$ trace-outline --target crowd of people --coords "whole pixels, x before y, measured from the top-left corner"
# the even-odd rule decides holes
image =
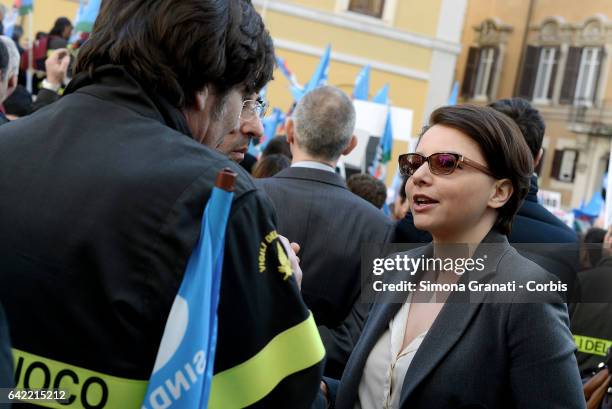
[[[95,378],[108,396],[118,392],[144,398],[137,384],[150,378],[170,308],[199,235],[202,211],[211,194],[217,172],[227,167],[238,175],[224,245],[214,375],[232,373],[232,383],[215,398],[245,408],[584,408],[610,398],[608,369],[604,366],[612,341],[610,285],[612,231],[591,231],[583,240],[591,245],[581,249],[578,235],[538,203],[535,167],[542,158],[545,124],[537,109],[518,97],[496,101],[488,106],[462,105],[440,107],[432,113],[414,151],[396,158],[403,180],[390,216],[383,211],[387,192],[384,183],[364,173],[345,180],[337,171],[338,162],[356,147],[356,114],[351,98],[334,86],[320,86],[300,98],[285,126],[285,135],[270,140],[258,160],[248,154],[251,141],[262,137],[266,105],[259,93],[272,78],[275,61],[272,39],[250,0],[157,0],[155,8],[142,1],[105,0],[90,38],[81,45],[75,62],[66,48],[72,25],[60,18],[46,42],[45,75],[35,100],[18,85],[22,54],[12,38],[0,37],[0,98],[6,114],[0,127],[0,375],[0,387],[33,387],[29,377],[37,369],[45,374],[43,386],[79,385],[83,407],[93,407],[88,400],[86,383]],[[465,244],[470,258],[489,248],[486,282],[562,282],[570,288],[537,303],[522,299],[525,291],[501,302],[492,293],[466,303],[459,294],[437,293],[423,301],[414,293],[379,293],[367,301],[362,294],[371,277],[363,277],[363,245],[409,243],[414,249],[401,253],[413,259],[450,256],[449,244]],[[423,282],[451,285],[465,283],[467,276],[425,270],[384,276],[385,284]]]

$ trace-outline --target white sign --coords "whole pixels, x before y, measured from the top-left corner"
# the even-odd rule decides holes
[[[356,119],[355,134],[358,140],[356,148],[348,155],[343,159],[346,164],[362,168],[367,146],[370,136],[382,137],[385,128],[388,110],[388,105],[366,101],[356,100],[353,101],[356,112]],[[411,136],[412,130],[413,110],[397,107],[391,107],[391,116],[393,135],[393,140],[408,142],[411,147],[414,142]]]
[[[561,210],[561,192],[543,190],[539,190],[537,195],[539,203],[550,211],[555,210]]]

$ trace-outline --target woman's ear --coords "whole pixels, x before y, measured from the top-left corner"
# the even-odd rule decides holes
[[[502,179],[496,181],[493,187],[494,189],[489,199],[488,204],[489,207],[496,209],[500,208],[508,202],[513,193],[513,187],[512,182],[508,179]]]

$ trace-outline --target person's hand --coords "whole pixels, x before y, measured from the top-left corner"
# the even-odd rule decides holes
[[[321,381],[320,385],[320,389],[322,394],[325,399],[327,406],[329,406],[329,400],[327,384],[323,381]]]
[[[63,83],[66,77],[68,68],[70,61],[70,55],[68,50],[64,48],[54,50],[45,61],[45,65],[47,77],[47,81],[54,86],[60,87]]]
[[[303,277],[302,271],[299,264],[300,260],[297,254],[300,250],[299,244],[295,243],[290,243],[286,237],[279,235],[279,239],[285,249],[290,261],[293,274],[297,282],[299,288],[301,289],[302,275]]]

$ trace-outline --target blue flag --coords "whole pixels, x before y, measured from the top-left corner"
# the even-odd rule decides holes
[[[201,225],[200,236],[193,253],[188,261],[183,280],[171,309],[166,325],[151,378],[148,385],[142,409],[162,407],[172,409],[198,409],[207,407],[213,373],[217,333],[217,314],[226,226],[232,201],[233,193],[215,187],[205,208]]]
[[[458,95],[459,91],[459,82],[455,81],[452,88],[447,105],[451,106],[457,104]]]
[[[293,95],[296,102],[297,102],[307,93],[317,88],[318,87],[326,84],[328,79],[329,67],[331,52],[331,46],[328,44],[325,50],[317,67],[310,80],[301,91],[297,86],[291,86],[291,91]]]
[[[19,14],[19,9],[14,8],[9,11],[7,11],[5,15],[2,23],[4,28],[4,35],[11,38],[13,34],[14,28],[17,22],[17,18]]]
[[[75,30],[79,32],[91,32],[95,21],[99,12],[101,4],[101,0],[89,0],[86,6],[81,3],[78,13],[78,21],[75,22]]]
[[[353,92],[353,98],[356,100],[361,100],[368,101],[369,97],[370,75],[371,67],[367,64],[360,72],[356,78],[354,91]]]
[[[385,84],[372,99],[372,102],[374,102],[382,104],[387,104],[389,103],[388,99],[389,84]]]
[[[272,113],[267,117],[263,119],[264,133],[263,137],[260,142],[259,147],[260,151],[264,150],[270,140],[275,137],[278,126],[284,122],[285,117],[281,109],[277,108],[274,108]]]

